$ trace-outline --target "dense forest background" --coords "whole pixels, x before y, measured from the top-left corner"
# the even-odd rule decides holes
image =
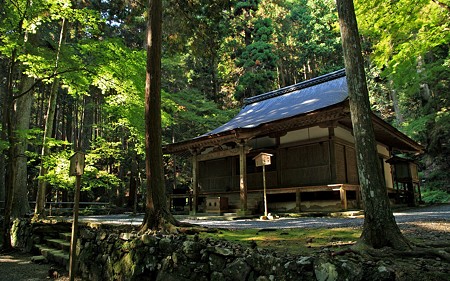
[[[29,201],[36,201],[38,187],[46,186],[46,201],[70,201],[75,179],[69,176],[69,158],[77,149],[86,153],[86,166],[83,178],[82,201],[112,202],[118,206],[132,207],[136,194],[142,199],[145,176],[144,157],[144,99],[146,56],[145,51],[146,3],[133,0],[96,0],[92,1],[48,0],[0,0],[0,117],[1,121],[0,158],[0,201],[5,201],[6,190],[13,190],[12,215],[18,217],[30,212]],[[163,17],[162,84],[163,144],[194,138],[226,122],[235,114],[245,98],[315,77],[344,67],[336,9],[334,0],[230,0],[165,0]],[[438,200],[438,196],[448,197],[450,178],[450,55],[450,2],[446,0],[355,0],[373,111],[426,148],[426,154],[417,157],[429,200]],[[189,163],[182,158],[166,156],[165,163],[167,189],[189,186]]]

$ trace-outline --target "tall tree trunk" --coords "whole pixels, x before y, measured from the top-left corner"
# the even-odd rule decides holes
[[[365,217],[362,234],[356,246],[379,248],[387,246],[403,250],[410,248],[408,241],[402,235],[396,223],[391,209],[387,191],[383,183],[376,147],[375,139],[371,117],[371,113],[360,42],[354,8],[352,0],[337,0],[337,4],[346,72],[349,95],[350,109],[356,148],[358,170],[362,196],[364,204]]]
[[[45,217],[45,212],[46,192],[47,194],[46,185],[47,185],[46,180],[42,178],[47,174],[47,169],[44,164],[45,159],[50,153],[50,149],[48,145],[48,138],[52,138],[54,116],[55,116],[57,96],[59,85],[59,78],[55,78],[52,86],[48,104],[47,113],[45,119],[44,133],[43,142],[41,153],[41,164],[39,172],[38,188],[36,201],[35,214],[38,217]]]
[[[391,80],[389,84],[391,85],[391,88],[389,92],[393,103],[393,107],[397,124],[399,126],[403,125],[404,119],[400,109],[399,103],[397,90],[395,89],[393,85],[393,81]]]
[[[6,192],[5,180],[6,174],[5,175],[6,169],[6,155],[3,150],[2,151],[0,147],[0,204],[0,209],[4,209],[5,204]],[[0,119],[2,123],[1,122],[2,125],[0,133],[0,141],[5,142],[7,142],[5,123],[5,119],[3,117],[4,112],[4,108],[1,108],[0,109]],[[0,84],[0,104],[3,107],[6,105],[6,90],[3,86],[3,84]],[[0,77],[1,80],[4,77]]]
[[[137,156],[135,152],[131,152],[130,174],[129,183],[129,190],[128,194],[129,194],[127,203],[127,207],[130,208],[134,208],[135,200],[137,192],[137,183],[138,169]]]
[[[13,169],[14,174],[13,191],[13,201],[11,213],[13,218],[18,218],[23,216],[30,211],[30,207],[28,201],[27,174],[27,158],[25,154],[27,150],[28,144],[27,140],[23,133],[25,131],[29,129],[31,113],[31,108],[33,97],[33,92],[29,91],[28,93],[18,98],[15,102],[15,110],[14,114],[15,126],[14,128],[16,136],[17,142],[14,148]],[[21,90],[22,93],[29,90],[32,86],[35,80],[25,75],[22,75]]]
[[[80,145],[83,152],[85,152],[90,149],[93,134],[94,116],[95,106],[94,99],[95,91],[98,90],[91,86],[89,95],[84,96],[84,106],[83,115],[82,119],[83,119],[80,138],[82,143]]]
[[[12,165],[12,160],[14,156],[14,151],[15,141],[13,135],[11,113],[12,115],[12,107],[14,92],[14,80],[16,64],[17,50],[13,50],[8,66],[7,77],[7,87],[5,97],[4,96],[2,111],[3,109],[2,132],[2,140],[9,142],[9,146],[6,150],[5,181],[5,201],[3,223],[3,241],[2,248],[4,251],[8,251],[12,249],[10,230],[11,216],[13,193],[13,189],[14,175]]]
[[[46,188],[46,181],[42,177],[47,174],[47,169],[44,164],[45,159],[50,153],[50,149],[48,146],[48,138],[52,137],[54,119],[56,110],[56,104],[59,87],[60,78],[55,77],[52,86],[48,103],[47,113],[45,119],[44,133],[43,140],[41,155],[41,164],[39,174],[38,187],[35,210],[35,216],[40,217],[45,217]],[[55,75],[58,69],[59,58],[64,37],[66,32],[65,24],[65,20],[63,17],[61,28],[58,46],[55,63],[54,73]]]
[[[144,219],[141,230],[163,228],[165,223],[176,223],[167,206],[164,182],[161,140],[162,131],[161,124],[161,49],[162,33],[161,29],[162,15],[162,0],[148,0],[147,39],[147,53],[146,76],[145,101],[145,116],[146,130],[145,135],[146,153],[146,176],[147,180],[146,187],[146,210]]]

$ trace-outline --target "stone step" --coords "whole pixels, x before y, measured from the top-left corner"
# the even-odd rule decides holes
[[[62,239],[69,242],[71,241],[71,233],[69,232],[63,232],[65,233],[61,233],[60,232],[59,237]]]
[[[37,249],[45,259],[51,262],[53,262],[60,265],[64,267],[68,270],[70,257],[69,252],[59,249],[55,249],[47,245],[39,244],[34,245]]]
[[[60,250],[63,250],[67,252],[70,252],[70,242],[67,241],[62,239],[55,239],[51,238],[53,239],[46,239],[45,243],[46,243],[47,246]]]

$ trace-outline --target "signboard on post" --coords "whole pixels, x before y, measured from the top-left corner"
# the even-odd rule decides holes
[[[263,182],[264,210],[264,219],[267,219],[268,214],[267,199],[265,173],[265,166],[271,164],[271,158],[272,154],[266,153],[261,153],[256,156],[252,159],[255,160],[256,167],[262,166],[263,168]]]
[[[85,154],[81,152],[77,152],[69,158],[70,162],[69,176],[76,176],[81,175],[84,173],[85,159]]]

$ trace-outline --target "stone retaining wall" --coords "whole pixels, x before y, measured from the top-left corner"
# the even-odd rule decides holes
[[[246,247],[224,241],[209,239],[200,239],[196,236],[180,234],[175,235],[149,234],[138,235],[134,233],[123,232],[118,228],[102,226],[94,229],[83,225],[80,230],[77,248],[79,261],[78,272],[77,276],[81,276],[85,280],[137,280],[186,281],[190,280],[201,281],[237,280],[241,281],[290,280],[395,280],[395,273],[381,262],[369,264],[365,263],[356,255],[352,258],[347,257],[332,257],[329,251],[324,251],[319,257],[280,255],[254,247]],[[50,229],[68,227],[56,224],[51,225],[33,224],[23,221],[15,221],[14,226],[15,244],[30,250],[32,244],[39,241],[45,233],[50,233]]]

